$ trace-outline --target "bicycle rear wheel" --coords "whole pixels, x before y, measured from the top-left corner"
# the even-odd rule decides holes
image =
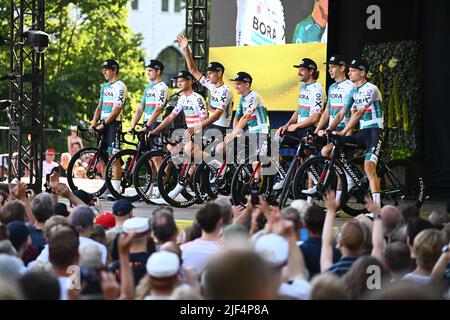
[[[132,202],[136,201],[140,199],[140,195],[136,191],[133,181],[133,169],[137,156],[137,150],[127,149],[120,151],[111,157],[107,164],[106,169],[106,184],[108,189],[113,196],[117,199],[127,199]],[[118,190],[116,190],[116,186],[114,186],[112,182],[114,177],[113,176],[115,166],[119,166],[117,167],[120,168],[120,176],[115,178],[121,178],[115,180],[120,180],[120,185]]]
[[[154,193],[153,192],[155,188],[158,188],[157,183],[157,164],[156,160],[158,157],[162,159],[167,153],[163,151],[157,150],[159,151],[152,151],[144,154],[137,162],[134,169],[133,176],[133,183],[136,191],[144,201],[151,204],[155,203],[152,201]]]
[[[367,178],[363,179],[364,175],[364,161],[365,161],[363,157],[359,157],[351,160],[349,163],[355,173],[362,183],[360,187],[356,186],[351,190],[347,192],[345,201],[341,205],[341,209],[348,214],[352,216],[356,216],[363,213],[367,212],[365,205],[365,196],[370,193],[369,183]],[[377,170],[379,170],[379,166],[377,166]]]
[[[247,203],[247,197],[250,193],[251,183],[250,179],[253,172],[252,164],[241,164],[236,170],[233,177],[231,185],[231,192],[233,203],[236,205],[241,205],[245,206]],[[267,200],[269,197],[273,186],[274,180],[274,175],[266,175],[262,174],[260,178],[259,185],[259,194],[264,196]]]
[[[105,171],[108,160],[107,154],[102,152],[97,148],[89,147],[80,150],[73,155],[68,165],[67,172],[67,182],[72,191],[79,190],[83,190],[94,197],[98,197],[105,192],[107,188],[105,180]]]
[[[174,190],[177,186],[179,182],[178,178],[182,170],[184,164],[183,162],[179,163],[178,161],[174,162],[171,155],[167,155],[164,159],[158,172],[157,179],[158,187],[162,198],[170,205],[175,207],[184,208],[189,207],[196,203],[198,200],[192,190],[190,185],[186,185],[180,193],[173,198],[170,192]]]

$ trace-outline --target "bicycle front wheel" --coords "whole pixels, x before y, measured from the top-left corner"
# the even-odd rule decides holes
[[[218,190],[215,177],[216,179],[217,172],[216,168],[212,166],[209,166],[205,163],[201,163],[196,169],[193,178],[193,190],[198,198],[203,202],[207,202],[211,200],[216,198],[218,194]]]
[[[94,197],[98,197],[105,192],[107,188],[105,180],[105,172],[108,159],[107,154],[102,152],[97,148],[90,147],[82,149],[75,153],[68,164],[67,173],[67,182],[72,191],[79,190],[83,190]]]
[[[346,193],[347,185],[344,172],[338,164],[330,165],[330,158],[318,156],[309,159],[302,164],[295,174],[293,191],[295,199],[303,199],[308,201],[308,203],[314,204],[325,209],[323,198],[326,193],[331,190],[340,192],[341,203],[346,197]]]
[[[147,203],[154,204],[153,200],[157,197],[155,192],[158,188],[157,183],[158,161],[163,158],[167,154],[163,151],[153,151],[144,154],[137,162],[134,169],[133,177],[133,181],[135,189],[142,199],[144,199]]]
[[[135,166],[137,155],[137,150],[126,149],[120,151],[111,157],[106,166],[106,185],[111,194],[117,199],[127,199],[131,202],[139,200],[141,196],[136,191],[133,181],[133,169]],[[120,184],[116,185],[113,181],[120,181]]]

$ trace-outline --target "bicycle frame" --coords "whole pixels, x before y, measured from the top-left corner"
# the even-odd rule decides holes
[[[282,206],[286,203],[288,196],[288,190],[290,187],[292,183],[292,178],[294,177],[294,173],[297,171],[301,164],[302,157],[306,156],[305,155],[303,151],[304,148],[306,143],[302,140],[300,140],[300,142],[297,148],[296,154],[290,165],[286,174],[283,178],[285,182],[282,189],[280,202],[279,203],[280,210]]]
[[[403,192],[403,186],[401,182],[399,180],[396,174],[392,172],[392,171],[388,166],[388,165],[381,161],[381,168],[380,172],[385,173],[383,174],[387,176],[393,187],[393,188],[382,190],[381,189],[381,193],[384,195],[390,195]]]

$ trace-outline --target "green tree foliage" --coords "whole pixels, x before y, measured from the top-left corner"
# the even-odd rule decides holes
[[[369,45],[365,47],[363,55],[369,63],[373,76],[371,80],[379,87],[383,87],[383,110],[387,132],[385,139],[385,147],[392,158],[403,158],[417,155],[421,150],[420,142],[422,133],[421,122],[422,105],[423,101],[421,80],[421,49],[420,44],[414,41],[401,41],[375,45]]]
[[[46,127],[63,129],[62,137],[47,136],[46,144],[55,146],[65,151],[65,141],[70,125],[87,124],[91,119],[98,102],[101,84],[105,82],[101,70],[102,62],[106,59],[112,58],[116,59],[121,67],[120,72],[120,78],[128,86],[129,98],[122,117],[129,122],[141,95],[146,82],[142,59],[145,55],[140,46],[142,42],[142,36],[138,34],[133,34],[127,23],[128,11],[125,0],[79,0],[71,1],[63,0],[61,1],[46,1],[46,32],[51,36],[51,43],[45,54],[45,87],[44,120]],[[0,9],[1,19],[0,31],[2,35],[9,33],[9,10]],[[0,52],[1,62],[1,75],[7,73],[9,68],[9,51],[7,47],[3,47]],[[4,81],[0,86],[0,93],[2,98],[8,96],[8,83]]]

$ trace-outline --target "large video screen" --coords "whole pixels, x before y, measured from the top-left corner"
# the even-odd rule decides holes
[[[296,110],[299,88],[297,69],[292,66],[298,64],[302,58],[311,58],[317,63],[320,73],[319,81],[325,86],[326,70],[324,63],[326,59],[328,24],[328,0],[213,0],[211,5],[210,40],[209,61],[220,61],[225,67],[225,78],[229,86],[234,88],[233,83],[228,81],[239,71],[245,71],[251,74],[253,78],[253,89],[262,96],[269,110]],[[235,102],[240,100],[235,91]]]

